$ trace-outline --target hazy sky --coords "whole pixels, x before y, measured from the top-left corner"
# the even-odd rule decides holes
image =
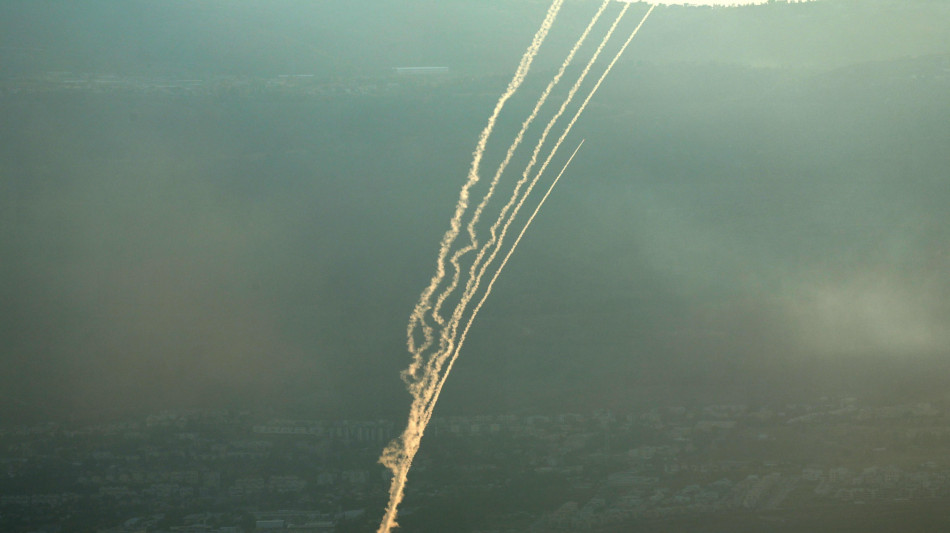
[[[407,316],[429,277],[480,130],[548,6],[546,2],[413,1],[409,2],[101,2],[10,2],[0,8],[0,63],[5,65],[0,103],[0,355],[3,361],[4,414],[78,417],[185,406],[258,405],[320,414],[402,414],[409,401],[397,373],[409,363],[404,343]],[[445,391],[445,410],[561,410],[691,396],[763,402],[773,393],[860,392],[939,394],[947,385],[931,369],[950,355],[947,152],[950,135],[950,8],[945,2],[829,1],[726,9],[658,7],[571,137],[588,140],[503,274],[476,325]],[[49,71],[148,79],[272,78],[285,73],[311,73],[322,86],[371,87],[370,93],[314,97],[113,95],[57,90],[41,94],[10,90]],[[579,0],[566,5],[525,87],[509,105],[489,145],[486,166],[496,164],[527,110],[599,3]],[[449,66],[449,77],[431,83],[397,78],[391,66]],[[619,32],[629,32],[640,16],[630,15]]]

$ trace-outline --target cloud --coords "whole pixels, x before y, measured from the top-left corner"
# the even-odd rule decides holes
[[[950,338],[945,324],[941,319],[939,288],[927,280],[900,276],[892,272],[868,270],[837,277],[824,276],[801,280],[781,298],[790,324],[805,349],[817,354],[851,354],[868,353],[889,354],[932,353],[946,346]]]

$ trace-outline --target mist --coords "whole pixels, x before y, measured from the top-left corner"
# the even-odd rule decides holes
[[[809,529],[827,516],[794,511],[813,502],[858,528],[878,516],[940,522],[948,493],[943,483],[950,348],[950,151],[950,4],[935,0],[773,1],[733,8],[614,2],[580,1],[555,2],[475,0],[171,2],[97,0],[79,3],[48,0],[0,4],[0,436],[8,477],[0,485],[0,528],[29,532],[52,526],[53,509],[76,530],[136,525],[166,531],[215,506],[219,526],[250,530],[322,522],[347,532],[378,525],[391,479],[376,458],[409,418],[418,457],[399,519],[411,531],[555,531],[602,518],[603,531],[689,527],[705,517]],[[502,231],[517,250],[478,270]],[[267,514],[270,509],[313,509],[304,519]],[[471,227],[455,220],[465,208],[479,211]],[[111,479],[93,471],[116,460]]]
[[[3,309],[7,389],[25,411],[64,415],[236,401],[374,412],[401,398],[401,323],[424,280],[480,123],[526,33],[510,31],[538,17],[539,4],[477,7],[469,2],[439,2],[409,15],[395,6],[281,3],[277,7],[133,3],[118,11],[105,1],[82,7],[42,3],[5,6],[4,62],[11,66],[3,85]],[[667,368],[652,381],[660,386],[682,366],[723,364],[732,381],[753,383],[774,366],[855,357],[902,358],[908,366],[945,352],[948,325],[945,190],[942,171],[947,165],[946,44],[939,2],[859,4],[843,1],[723,10],[662,7],[577,127],[588,144],[499,284],[497,298],[488,303],[446,403],[461,410],[486,378],[500,375],[505,385],[488,401],[502,409],[544,404],[544,389],[568,387],[572,402],[586,403],[602,377]],[[70,92],[49,79],[62,69],[71,76],[198,77],[209,87],[215,79],[311,73],[326,85],[357,75],[363,91],[314,97],[211,91],[193,96]],[[569,4],[534,72],[542,77],[576,28],[584,2]],[[430,81],[393,77],[391,66],[449,65],[449,77]],[[332,23],[375,38],[333,49],[329,43],[355,39],[312,30]],[[459,28],[423,23],[451,13]],[[492,45],[476,42],[479,32],[501,35]],[[53,90],[22,90],[44,78]]]

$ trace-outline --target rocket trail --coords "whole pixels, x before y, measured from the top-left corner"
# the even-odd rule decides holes
[[[566,137],[607,75],[655,7],[651,5],[643,19],[613,58],[548,153],[533,179],[528,182],[528,177],[551,130],[572,100],[629,6],[624,6],[555,115],[547,124],[511,196],[492,225],[490,240],[479,248],[475,228],[501,177],[531,124],[608,4],[604,2],[565,59],[557,73],[545,89],[511,145],[467,226],[470,243],[452,253],[449,262],[454,271],[450,282],[433,304],[432,298],[446,277],[445,263],[461,230],[462,220],[469,206],[470,189],[479,181],[479,170],[484,152],[498,116],[508,99],[519,89],[564,0],[554,0],[532,42],[522,57],[515,75],[497,102],[485,128],[480,134],[467,179],[462,187],[449,228],[440,242],[435,274],[420,296],[410,316],[407,328],[407,346],[412,357],[410,365],[402,374],[412,398],[407,425],[402,434],[387,445],[378,461],[393,472],[387,505],[377,533],[386,533],[396,526],[396,512],[404,494],[408,473],[447,376],[459,354],[470,327],[511,255],[553,188],[570,164],[583,142],[577,147],[543,197],[496,269],[459,335],[459,326],[479,288],[482,279],[501,248],[511,224]],[[465,288],[448,320],[440,314],[444,302],[458,287],[462,276],[461,257],[473,249],[479,251],[469,270]],[[433,346],[437,327],[439,346]],[[435,325],[425,322],[428,313]],[[422,343],[416,343],[421,329]]]
[[[437,265],[437,272],[421,295],[419,301],[411,314],[407,330],[407,342],[409,351],[415,355],[432,343],[432,330],[424,321],[424,316],[430,305],[430,298],[445,275],[445,259],[460,230],[462,216],[468,207],[469,191],[479,180],[478,171],[488,138],[491,134],[498,116],[507,101],[520,87],[552,25],[564,1],[554,0],[548,10],[546,16],[520,61],[514,76],[497,102],[485,128],[481,133],[473,157],[467,180],[461,189],[455,211],[450,221],[450,228],[444,235],[440,243]],[[421,322],[423,328],[424,344],[420,349],[415,346],[414,334],[415,326]],[[414,357],[409,369],[404,372],[404,376],[413,376],[421,361]]]
[[[530,115],[523,123],[521,129],[508,149],[505,157],[497,169],[493,177],[488,190],[474,212],[467,226],[467,231],[470,238],[470,244],[460,249],[454,253],[450,260],[455,272],[451,283],[438,298],[432,309],[432,313],[438,316],[445,299],[453,293],[458,285],[461,272],[459,261],[463,255],[477,248],[478,244],[475,228],[479,221],[482,213],[489,202],[501,177],[521,143],[527,130],[534,120],[555,86],[559,83],[565,72],[572,62],[577,51],[583,44],[596,23],[608,5],[612,0],[605,0],[602,4],[570,51],[557,72],[542,93]],[[497,227],[493,226],[492,233],[492,243],[494,240],[494,231]]]
[[[567,125],[526,190],[503,226],[497,244],[476,275],[475,270],[479,260],[490,246],[488,242],[480,251],[472,268],[468,286],[452,317],[452,321],[443,330],[443,338],[447,339],[444,345],[445,350],[452,353],[445,371],[441,369],[448,354],[441,350],[432,366],[435,374],[440,375],[436,391],[440,390],[457,356],[465,335],[457,337],[457,326],[487,269],[495,257],[502,244],[506,233],[521,207],[570,131],[604,80],[632,40],[637,34],[655,7],[652,4],[640,22],[614,56]],[[625,5],[623,9],[617,17],[589,64],[588,69],[604,46],[629,5]],[[577,81],[567,99],[560,109],[559,114],[563,112],[570,99],[583,81],[583,73],[581,78]],[[426,408],[430,418],[439,392],[435,392]],[[481,304],[480,302],[466,324],[465,331],[468,330]],[[504,215],[503,211],[491,229],[496,229]],[[517,189],[509,201],[509,205],[517,199]],[[530,164],[519,183],[523,183],[530,169]],[[549,122],[546,134],[559,115]],[[535,147],[537,152],[544,139]],[[455,345],[455,338],[459,338],[459,344]],[[481,302],[487,297],[483,294]],[[428,416],[423,422],[428,423]],[[512,253],[510,249],[506,258]],[[497,271],[493,279],[497,278]]]
[[[468,177],[460,192],[455,211],[450,221],[450,228],[443,237],[440,243],[436,272],[429,285],[422,293],[417,304],[411,314],[407,329],[407,345],[412,357],[409,368],[402,373],[413,397],[407,428],[402,435],[387,446],[380,457],[380,462],[394,473],[390,489],[390,498],[378,530],[381,533],[388,532],[397,525],[395,519],[398,506],[404,495],[405,482],[413,458],[418,450],[425,424],[420,424],[428,397],[420,394],[432,389],[425,384],[434,380],[432,375],[417,375],[423,363],[423,353],[433,342],[432,327],[425,323],[425,314],[431,305],[431,297],[445,276],[445,259],[460,230],[462,217],[468,206],[469,191],[479,179],[478,171],[487,142],[499,114],[507,101],[521,85],[563,4],[563,0],[553,0],[541,25],[521,59],[515,73],[506,90],[499,99],[477,143]],[[414,335],[418,324],[422,325],[423,343],[421,347],[416,346]]]
[[[612,59],[562,132],[560,136],[553,146],[522,197],[502,229],[501,240],[509,226],[540,177],[544,172],[565,139],[586,108],[588,104],[634,37],[636,36],[655,7],[653,3],[644,16]],[[497,247],[483,266],[483,271],[490,264],[497,252]]]
[[[565,0],[552,0],[542,23],[522,56],[514,75],[495,105],[486,125],[479,135],[466,180],[462,186],[448,229],[440,241],[435,273],[410,314],[407,330],[407,347],[411,357],[409,367],[401,373],[412,397],[407,424],[404,432],[385,447],[378,461],[393,472],[387,505],[377,533],[388,533],[396,526],[397,507],[403,499],[408,473],[445,382],[460,353],[472,324],[491,292],[495,282],[548,197],[584,143],[579,144],[549,187],[505,254],[473,307],[472,302],[478,294],[483,279],[504,244],[507,233],[524,204],[600,86],[658,4],[688,4],[728,6],[765,3],[769,0],[645,0],[650,5],[642,19],[615,54],[548,152],[533,177],[529,179],[552,129],[569,106],[633,0],[618,0],[625,4],[555,114],[547,123],[511,195],[490,227],[490,238],[484,243],[479,243],[476,228],[487,206],[495,194],[496,187],[528,130],[611,0],[604,0],[523,123],[467,224],[468,244],[454,249],[470,204],[471,189],[480,181],[479,173],[483,157],[497,120],[507,102],[522,85]],[[451,315],[444,317],[442,308],[459,287],[464,275],[468,275]],[[464,272],[460,262],[464,254],[477,251],[468,271]],[[446,261],[453,271],[447,283]],[[468,312],[468,317],[460,331],[459,327]],[[445,288],[435,296],[445,282]]]
[[[547,157],[538,171],[538,175],[542,174],[556,153],[562,143],[586,108],[592,98],[596,93],[600,86],[633,39],[638,33],[656,6],[655,4],[651,4],[649,9],[618,51],[614,56],[584,100],[552,148]]]
[[[473,310],[460,336],[456,347],[436,388],[427,411],[426,424],[430,420],[436,402],[449,373],[463,345],[471,325],[491,291],[495,282],[524,235],[553,189],[574,158],[586,139],[583,139],[579,144],[549,187],[528,219],[488,283],[485,291]]]
[[[479,251],[470,269],[469,277],[464,290],[447,324],[442,324],[438,351],[426,362],[425,375],[439,377],[446,361],[455,350],[455,343],[458,336],[458,328],[463,316],[477,291],[489,265],[497,254],[503,242],[503,238],[521,206],[539,178],[544,169],[538,173],[526,191],[519,197],[520,190],[528,179],[531,166],[536,162],[538,153],[552,127],[567,107],[610,38],[629,7],[629,3],[622,8],[577,80],[571,88],[566,98],[553,118],[549,120],[540,139],[534,149],[531,160],[522,177],[516,184],[511,196],[490,228],[491,237]],[[425,398],[431,398],[438,383],[427,380]],[[574,50],[580,46],[580,41],[586,38],[586,30],[575,45]],[[517,202],[517,207],[505,221],[505,216]],[[489,249],[491,254],[487,262],[481,263]],[[426,410],[431,410],[435,404],[429,399],[430,408],[427,404]],[[601,10],[595,14],[594,19],[600,18]],[[501,238],[497,236],[499,227],[502,227]],[[589,29],[596,20],[592,20],[588,27]]]
[[[544,166],[533,179],[527,189],[519,196],[520,190],[527,181],[531,166],[536,162],[538,153],[551,129],[573,98],[629,7],[627,3],[620,11],[582,72],[571,88],[566,98],[553,118],[549,120],[540,139],[533,150],[532,157],[520,180],[516,184],[511,196],[490,228],[491,237],[479,251],[471,267],[465,289],[454,310],[448,323],[442,325],[438,351],[426,362],[425,376],[434,376],[434,380],[426,379],[424,396],[427,400],[424,408],[428,415],[424,417],[423,427],[427,423],[435,404],[435,392],[444,380],[442,369],[448,359],[457,352],[456,341],[458,337],[458,329],[462,319],[479,288],[489,266],[500,250],[509,227],[553,156],[549,154]],[[487,261],[483,261],[485,254],[491,251]],[[516,206],[506,220],[506,213]],[[497,233],[501,226],[500,237]],[[594,17],[599,17],[600,11]]]
[[[566,127],[523,194],[519,197],[518,193],[521,186],[526,182],[532,166],[536,161],[537,155],[547,136],[554,124],[564,111],[583,82],[589,70],[610,38],[629,6],[627,3],[618,15],[589,62],[569,93],[558,112],[549,122],[535,148],[532,158],[517,185],[514,192],[491,229],[491,238],[479,252],[471,268],[469,280],[464,293],[452,316],[452,321],[442,329],[439,354],[431,360],[429,365],[436,374],[440,373],[449,353],[458,353],[454,342],[458,335],[458,325],[487,270],[498,254],[510,226],[565,138],[613,66],[652,11],[653,5],[648,11],[634,31],[611,61]],[[513,204],[514,209],[502,225],[503,219]],[[488,260],[481,261],[491,248]],[[496,240],[496,232],[500,226],[501,231]]]
[[[462,314],[478,287],[486,267],[481,267],[481,272],[476,275],[487,252],[500,243],[497,236],[498,230],[508,212],[515,203],[532,167],[536,163],[538,154],[551,129],[571,101],[628,8],[628,4],[623,7],[576,81],[569,91],[568,95],[553,118],[549,120],[532,153],[531,159],[521,178],[515,185],[514,191],[508,201],[503,207],[495,222],[490,226],[490,238],[479,251],[470,268],[469,278],[462,296],[453,314],[449,325],[443,329],[440,348],[450,352],[452,348],[447,341],[456,337],[458,324]],[[549,86],[550,89],[554,81],[559,80],[560,76],[569,64],[575,52],[586,38],[589,31],[600,16],[607,3],[606,1],[593,18],[585,31],[575,45],[558,74]],[[509,151],[509,157],[506,158],[495,177],[496,181],[507,164],[522,135],[523,129]],[[454,261],[463,252],[474,248],[475,244],[473,223],[469,227],[473,245],[462,250],[453,256]],[[536,106],[535,111],[542,105],[547,96],[547,90]],[[479,214],[488,200],[487,195],[475,214]],[[432,359],[432,363],[440,366],[444,359]],[[458,275],[452,280],[457,283]],[[444,298],[440,298],[439,305]]]
[[[546,164],[551,160],[560,143],[556,144],[545,161],[545,165],[538,171],[528,188],[519,198],[520,190],[528,180],[531,169],[536,164],[538,155],[552,128],[570,103],[625,14],[630,4],[625,4],[606,33],[598,47],[595,51],[555,115],[548,122],[532,153],[531,159],[523,172],[521,179],[517,182],[513,193],[490,229],[490,238],[478,253],[470,269],[470,275],[463,298],[467,303],[478,289],[481,279],[503,243],[504,236],[522,204],[546,168]],[[457,307],[450,335],[454,340],[458,323],[464,310]],[[506,220],[505,217],[514,205],[518,205]],[[488,260],[483,263],[484,255],[491,250]],[[499,227],[501,227],[501,235],[497,236]],[[565,133],[559,140],[563,140]]]

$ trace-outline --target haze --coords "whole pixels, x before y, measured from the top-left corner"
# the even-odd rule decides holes
[[[0,383],[0,428],[43,422],[97,423],[190,409],[223,409],[279,418],[404,420],[410,400],[399,374],[411,361],[405,347],[406,321],[427,281],[480,132],[550,3],[439,1],[60,2],[46,1],[0,4]],[[558,168],[582,138],[585,143],[533,223],[475,322],[437,408],[436,417],[642,411],[724,404],[754,409],[840,398],[876,406],[912,405],[929,416],[950,408],[950,210],[950,102],[950,4],[935,0],[829,0],[804,3],[771,2],[732,9],[660,4],[576,125]],[[484,157],[492,169],[600,2],[568,1],[519,91],[501,116]],[[618,33],[629,34],[646,7],[635,3]],[[555,512],[546,500],[536,516]]]
[[[2,231],[5,385],[19,412],[82,416],[119,410],[251,400],[327,409],[382,410],[403,398],[396,374],[406,364],[399,332],[414,294],[422,285],[481,121],[541,7],[530,3],[480,8],[468,2],[419,3],[412,11],[389,5],[281,3],[278,7],[134,3],[119,11],[103,1],[79,7],[47,3],[7,5],[5,10]],[[472,337],[470,351],[448,396],[454,409],[465,409],[472,394],[500,409],[560,402],[621,402],[694,383],[715,396],[725,382],[739,396],[794,367],[806,386],[829,376],[824,364],[873,356],[854,365],[906,369],[940,360],[947,343],[946,221],[946,40],[942,3],[832,2],[713,11],[662,8],[579,126],[588,146],[505,276]],[[34,80],[71,78],[200,79],[204,88],[227,76],[267,80],[285,74],[313,74],[319,83],[350,87],[329,96],[305,98],[268,94],[176,96],[70,91],[62,86],[36,95],[19,87]],[[569,4],[536,71],[540,77],[566,45],[586,3]],[[391,66],[447,65],[448,75],[430,82],[393,77]],[[489,46],[479,35],[499,35]]]

